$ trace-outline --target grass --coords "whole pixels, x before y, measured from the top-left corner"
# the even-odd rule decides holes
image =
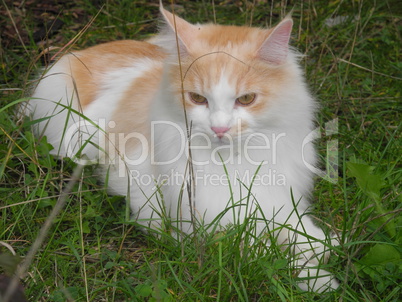
[[[322,158],[328,154],[326,147],[330,141],[338,144],[339,177],[336,184],[317,178],[314,199],[314,213],[323,225],[331,225],[344,241],[334,252],[327,267],[342,282],[339,291],[318,295],[297,290],[286,256],[275,244],[267,248],[263,243],[239,249],[242,226],[232,226],[217,236],[201,234],[187,237],[179,244],[163,232],[155,236],[142,234],[134,223],[127,221],[124,197],[108,196],[96,179],[94,167],[87,167],[68,195],[65,207],[57,217],[22,280],[30,301],[352,301],[401,301],[402,268],[401,168],[401,151],[402,63],[401,56],[402,8],[398,1],[295,1],[287,7],[282,0],[253,5],[251,1],[177,1],[176,12],[192,22],[215,21],[226,24],[251,24],[261,26],[277,22],[281,16],[293,9],[295,29],[292,43],[306,55],[302,62],[311,89],[320,101],[321,107],[317,123],[321,127],[322,137],[317,143]],[[8,245],[17,257],[9,257],[10,251],[0,245],[0,271],[13,272],[19,257],[24,258],[35,241],[41,227],[62,195],[62,191],[71,180],[75,165],[68,161],[61,162],[49,155],[49,146],[44,138],[39,141],[31,134],[29,126],[14,116],[16,106],[29,92],[29,83],[41,65],[39,54],[45,45],[81,48],[107,41],[126,38],[141,39],[149,37],[156,29],[158,12],[157,1],[108,1],[104,3],[81,0],[70,6],[58,4],[40,12],[47,2],[2,2],[0,18],[2,46],[0,88],[1,97],[0,122],[0,241]],[[44,37],[44,44],[35,41],[40,24],[47,24],[48,32],[56,17],[64,22],[59,31]],[[337,133],[324,133],[325,125],[335,118],[340,119]],[[338,16],[347,16],[343,23],[329,27],[325,22]],[[20,34],[13,33],[14,23]]]

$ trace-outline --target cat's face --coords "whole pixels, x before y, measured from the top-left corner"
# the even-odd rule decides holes
[[[234,57],[225,51],[196,57],[192,56],[187,58],[181,65],[182,73],[177,66],[171,70],[172,85],[175,91],[177,106],[185,106],[187,116],[191,126],[191,133],[196,134],[201,133],[207,136],[212,143],[227,143],[231,140],[246,139],[248,135],[259,131],[266,121],[266,113],[269,109],[272,101],[279,92],[281,78],[277,75],[282,72],[277,68],[271,68],[257,60],[247,60],[243,57],[239,58]],[[181,86],[181,73],[185,78]]]
[[[265,30],[259,28],[211,25],[193,25],[177,17],[173,21],[173,15],[164,10],[163,13],[170,30],[164,33],[171,38],[171,45],[165,46],[171,54],[168,77],[171,90],[175,96],[176,106],[184,106],[192,133],[206,136],[213,143],[223,144],[239,138],[246,139],[248,135],[257,132],[268,125],[270,121],[267,117],[267,113],[276,101],[286,85],[286,81],[291,77],[286,66],[286,60],[288,52],[288,44],[292,23],[291,19],[287,19],[273,29]],[[177,41],[175,31],[177,31]]]

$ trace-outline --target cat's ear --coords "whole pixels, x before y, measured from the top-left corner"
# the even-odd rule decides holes
[[[176,49],[178,44],[181,56],[188,54],[188,46],[195,35],[197,30],[197,27],[189,23],[183,19],[173,14],[166,10],[161,6],[160,9],[162,15],[166,23],[165,27],[165,31],[167,31],[167,34],[171,35],[171,40],[174,44]],[[175,39],[177,35],[177,40]]]
[[[271,64],[275,65],[279,65],[283,64],[286,60],[288,54],[289,48],[289,42],[291,34],[293,23],[292,19],[289,17],[284,18],[278,25],[273,28],[268,37],[267,37],[258,51],[258,57],[263,60]]]

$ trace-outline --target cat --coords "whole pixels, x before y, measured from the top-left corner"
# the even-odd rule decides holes
[[[147,41],[118,41],[102,44],[64,55],[47,70],[36,86],[27,107],[27,112],[36,122],[34,129],[37,136],[46,136],[49,143],[54,146],[52,154],[74,158],[80,164],[100,163],[110,192],[128,196],[134,219],[146,227],[157,229],[162,227],[162,222],[167,216],[183,233],[192,233],[199,224],[209,225],[219,216],[219,225],[224,226],[243,222],[246,217],[253,214],[259,220],[255,225],[255,233],[261,237],[268,227],[280,243],[293,249],[301,289],[319,292],[335,289],[340,285],[333,275],[317,266],[329,258],[325,242],[333,243],[307,214],[313,185],[313,174],[307,166],[316,165],[316,152],[308,137],[312,130],[317,105],[308,90],[298,61],[300,56],[289,45],[293,22],[288,16],[273,28],[267,29],[209,24],[191,24],[161,7],[163,25],[157,35]]]

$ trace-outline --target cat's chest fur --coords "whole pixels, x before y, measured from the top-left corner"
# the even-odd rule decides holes
[[[162,114],[164,118],[160,121],[154,120],[152,135],[152,141],[155,145],[150,154],[150,165],[155,174],[155,178],[160,176],[167,181],[159,187],[164,198],[165,203],[175,216],[178,204],[182,208],[192,204],[195,210],[195,216],[205,223],[211,223],[216,217],[217,213],[221,213],[235,203],[241,209],[240,205],[249,202],[258,204],[266,213],[281,209],[286,217],[293,206],[289,199],[292,192],[302,208],[306,209],[306,200],[299,200],[303,197],[307,198],[312,186],[312,179],[303,163],[301,155],[302,141],[288,133],[289,137],[281,131],[262,130],[256,133],[246,134],[235,137],[217,139],[202,132],[196,132],[200,127],[193,129],[191,125],[186,125],[183,118],[174,123],[175,115],[170,119]],[[307,155],[312,152],[311,146],[307,146],[305,151]],[[162,109],[157,106],[153,110],[158,112]],[[189,208],[181,213],[192,213]],[[226,222],[233,222],[233,219],[227,218]],[[191,188],[189,195],[188,188],[189,184]],[[246,214],[244,209],[242,215]],[[181,194],[184,189],[185,194]]]

